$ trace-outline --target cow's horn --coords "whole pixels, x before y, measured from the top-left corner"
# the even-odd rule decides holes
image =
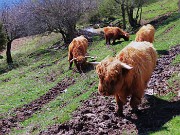
[[[72,62],[78,58],[72,58],[74,59],[70,60],[70,62]]]
[[[101,62],[88,62],[86,63],[91,64],[95,66],[99,64]]]
[[[121,66],[124,68],[129,70],[133,68],[133,67],[130,66],[125,63],[121,62]]]
[[[91,56],[85,56],[85,58],[97,59],[95,58],[97,57]]]

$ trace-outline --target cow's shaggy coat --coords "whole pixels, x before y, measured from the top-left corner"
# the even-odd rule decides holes
[[[145,41],[149,41],[147,42],[153,43],[154,41],[155,29],[152,25],[148,24],[143,26],[142,26],[136,34],[136,36],[135,41],[140,42]]]
[[[107,45],[111,44],[111,42],[110,44],[111,40],[113,40],[112,44],[116,44],[115,43],[115,40],[118,40],[116,39],[120,40],[122,38],[126,41],[130,40],[129,39],[129,34],[118,27],[104,27],[104,34],[106,42]]]
[[[87,52],[88,42],[88,41],[82,34],[81,36],[74,38],[72,42],[70,43],[68,53],[69,68],[71,68],[73,63],[73,60],[76,66],[79,71],[81,70],[81,65],[82,67],[84,63],[85,65],[86,60],[85,56]]]
[[[99,82],[98,89],[100,94],[105,96],[109,96],[112,95],[115,97],[118,107],[117,112],[118,110],[118,113],[122,114],[123,104],[125,104],[127,100],[127,96],[131,96],[131,99],[130,104],[132,108],[137,109],[137,105],[140,104],[140,103],[148,82],[155,67],[157,59],[157,55],[156,51],[151,43],[147,42],[135,42],[133,41],[123,49],[120,52],[116,57],[108,58],[105,59],[100,62],[96,67],[96,71],[99,77]]]

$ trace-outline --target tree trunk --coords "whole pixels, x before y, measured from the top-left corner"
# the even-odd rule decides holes
[[[60,30],[60,34],[61,33],[65,44],[69,44],[73,39],[75,36],[75,30],[76,32],[75,27],[71,26],[69,26],[69,29],[68,27],[67,32],[65,32],[62,30]]]
[[[140,13],[139,24],[140,24],[142,16],[142,5],[141,7]]]
[[[123,29],[126,29],[126,24],[125,15],[125,11],[124,2],[126,1],[122,0],[121,8],[122,12],[123,22]]]
[[[60,32],[62,36],[65,43],[66,43],[66,33],[65,35],[64,31],[61,30]]]
[[[135,8],[131,7],[129,8],[128,6],[127,9],[128,19],[130,24],[133,28],[137,26],[137,19],[136,21],[133,17],[133,9]]]
[[[7,52],[6,50],[7,62],[8,64],[12,64],[13,62],[11,55],[11,45],[13,40],[9,40],[7,44]]]
[[[140,25],[141,21],[142,11],[142,1],[140,0],[138,5],[138,9],[136,13],[136,18],[135,19],[138,25]],[[139,22],[138,20],[139,18]]]
[[[72,31],[68,31],[66,35],[66,42],[64,43],[68,44],[72,41],[75,36],[74,35],[73,29]]]

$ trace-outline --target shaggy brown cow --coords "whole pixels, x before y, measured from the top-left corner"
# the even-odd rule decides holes
[[[88,42],[88,41],[82,34],[81,36],[74,38],[72,42],[70,43],[69,48],[68,54],[69,68],[71,68],[73,63],[73,60],[78,70],[81,71],[81,66],[86,62],[86,58],[85,56],[87,52]]]
[[[145,41],[149,41],[147,42],[153,43],[154,41],[155,28],[151,25],[149,24],[142,26],[136,34],[136,36],[135,41],[140,42]]]
[[[119,54],[114,58],[115,57],[109,58],[107,58],[101,61],[96,67],[96,71],[99,77],[99,81],[98,90],[100,94],[104,96],[108,96],[113,95],[115,98],[118,106],[117,110],[118,114],[123,115],[122,111],[123,107],[123,106],[127,101],[127,96],[131,96],[131,99],[130,104],[132,108],[136,110],[137,109],[137,105],[140,104],[140,103],[148,82],[155,67],[157,58],[157,54],[155,49],[154,49],[152,44],[148,42],[131,42],[131,43],[121,50]]]
[[[126,41],[130,40],[129,39],[129,34],[118,27],[104,27],[104,34],[107,46],[108,45],[109,45],[112,38],[113,42],[112,44],[114,44],[116,39],[120,40],[122,38]]]

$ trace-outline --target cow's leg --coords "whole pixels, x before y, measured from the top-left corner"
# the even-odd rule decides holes
[[[106,35],[105,40],[106,38],[106,45],[110,45],[110,37],[109,39]]]
[[[108,44],[108,40],[105,36],[106,44],[107,45]]]
[[[71,69],[73,62],[74,61],[70,62],[73,58],[73,56],[69,53],[68,52],[68,57],[69,65],[69,69]]]
[[[115,99],[117,104],[117,114],[121,116],[123,116],[123,103],[120,99],[118,95],[115,95]]]
[[[111,39],[109,37],[108,41],[108,45],[112,44],[111,43]]]
[[[79,65],[75,60],[74,62],[77,69],[77,71],[81,73],[82,72],[81,67],[80,63]]]
[[[132,112],[138,112],[138,106],[141,102],[141,98],[142,96],[135,94],[133,94],[131,98],[130,105],[132,108]]]
[[[114,46],[116,38],[113,38],[113,41],[112,43]]]

